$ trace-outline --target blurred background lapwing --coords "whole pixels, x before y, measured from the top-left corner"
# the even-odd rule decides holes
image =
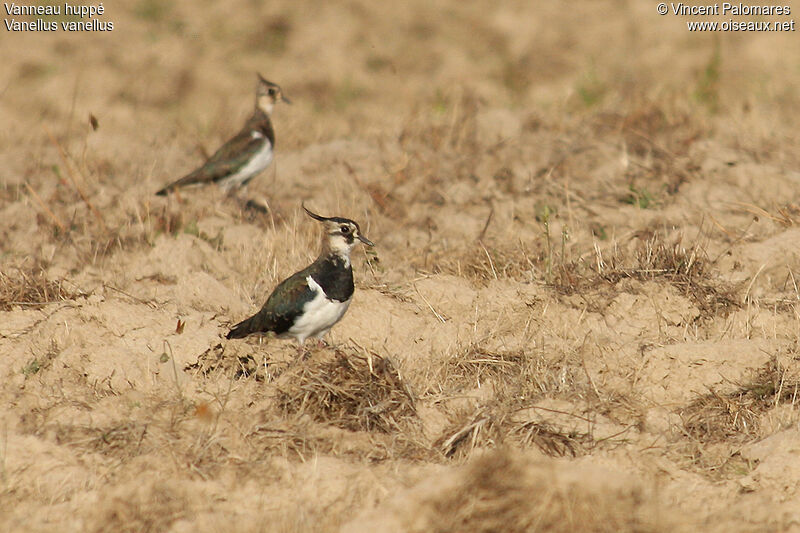
[[[358,224],[352,220],[340,217],[324,217],[310,211],[303,205],[304,209],[309,216],[322,223],[324,229],[320,255],[312,264],[283,281],[274,290],[260,311],[253,316],[234,326],[227,335],[228,339],[245,337],[251,334],[272,332],[279,337],[294,337],[302,346],[307,338],[321,339],[342,317],[349,307],[354,290],[354,285],[350,254],[357,240],[369,246],[373,246],[372,242],[362,235]]]
[[[202,166],[158,191],[156,195],[166,195],[175,189],[187,186],[215,183],[227,192],[244,186],[256,176],[267,168],[273,159],[275,142],[275,136],[270,117],[275,105],[279,101],[291,103],[283,94],[281,89],[278,85],[267,80],[258,73],[255,110],[244,126],[238,133],[215,152]]]

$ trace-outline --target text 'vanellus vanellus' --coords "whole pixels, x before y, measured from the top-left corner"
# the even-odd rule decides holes
[[[283,281],[274,290],[260,311],[253,316],[234,326],[227,335],[228,339],[245,337],[251,334],[272,332],[279,337],[294,337],[302,345],[307,338],[321,339],[344,315],[350,304],[354,291],[354,285],[350,254],[357,240],[369,246],[373,246],[372,242],[362,235],[358,224],[352,220],[340,217],[322,217],[302,206],[309,216],[322,223],[324,231],[320,255],[312,264]]]
[[[242,187],[268,167],[274,156],[275,136],[270,116],[277,101],[292,103],[283,95],[280,86],[266,80],[259,74],[256,91],[256,103],[254,112],[240,131],[220,148],[199,168],[158,191],[156,195],[165,195],[177,188],[193,185],[215,183],[226,191]]]

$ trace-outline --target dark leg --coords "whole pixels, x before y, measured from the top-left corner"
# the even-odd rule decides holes
[[[296,362],[307,359],[310,353],[304,342],[298,344],[297,348],[297,352],[296,356],[295,361]]]

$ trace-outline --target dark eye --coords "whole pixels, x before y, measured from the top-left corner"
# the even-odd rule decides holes
[[[344,234],[348,234],[350,231],[350,227],[346,225],[342,225],[340,228],[341,233]]]

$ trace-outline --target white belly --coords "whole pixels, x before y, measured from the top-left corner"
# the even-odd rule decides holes
[[[258,151],[248,163],[235,173],[227,177],[220,182],[220,186],[226,191],[232,188],[241,186],[253,177],[267,168],[273,159],[273,150],[270,142],[266,142],[262,148]]]
[[[309,275],[306,279],[309,286],[315,293],[315,298],[305,304],[303,316],[287,331],[288,335],[297,338],[301,344],[308,338],[313,337],[320,338],[328,332],[334,324],[338,322],[347,310],[350,304],[350,299],[344,302],[330,301],[326,298],[321,286]]]

